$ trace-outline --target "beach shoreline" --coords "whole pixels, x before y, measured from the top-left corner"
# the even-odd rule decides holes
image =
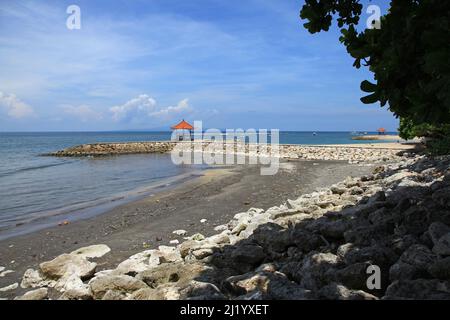
[[[139,200],[124,204],[97,216],[64,225],[51,227],[28,234],[0,241],[0,265],[15,272],[0,278],[0,287],[6,286],[13,282],[19,282],[26,268],[36,268],[40,262],[52,259],[60,254],[93,244],[104,243],[112,249],[111,253],[98,261],[99,270],[113,267],[131,255],[146,249],[156,248],[160,245],[169,245],[171,240],[183,241],[183,237],[173,234],[173,230],[182,229],[189,235],[200,233],[206,236],[213,234],[215,226],[228,222],[236,213],[246,211],[252,207],[267,209],[272,206],[279,205],[289,199],[294,199],[303,194],[339,181],[348,176],[362,175],[370,172],[374,165],[350,164],[344,161],[323,161],[285,160],[280,163],[280,172],[274,176],[261,176],[258,165],[246,165],[214,168],[205,170],[204,175],[187,181],[173,188]],[[0,295],[7,299],[24,291],[20,288]],[[208,220],[201,224],[202,219]]]

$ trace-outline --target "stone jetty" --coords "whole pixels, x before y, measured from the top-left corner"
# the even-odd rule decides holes
[[[358,147],[357,145],[323,146],[295,145],[279,145],[277,150],[273,149],[271,145],[263,146],[252,144],[223,143],[202,141],[204,142],[185,142],[155,141],[153,142],[100,143],[80,145],[44,155],[51,156],[66,157],[103,156],[129,154],[158,153],[167,153],[173,151],[175,147],[179,151],[187,152],[191,151],[196,152],[211,152],[217,154],[223,154],[231,152],[248,156],[273,156],[288,159],[315,160],[341,160],[348,161],[352,163],[365,162],[378,162],[397,161],[410,154],[402,149],[383,148],[382,144],[378,147]]]

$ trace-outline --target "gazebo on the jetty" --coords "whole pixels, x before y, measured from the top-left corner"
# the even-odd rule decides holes
[[[384,128],[380,128],[377,130],[379,136],[380,135],[385,135],[386,133],[386,129]]]
[[[176,140],[178,141],[189,140],[189,142],[192,138],[192,134],[191,134],[194,127],[187,122],[183,119],[181,122],[171,127],[172,130],[176,131]]]

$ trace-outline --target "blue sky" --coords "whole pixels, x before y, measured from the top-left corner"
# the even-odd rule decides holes
[[[240,2],[221,0],[135,0],[10,1],[0,0],[0,131],[108,130],[161,129],[167,128],[182,118],[189,120],[203,120],[205,127],[228,128],[277,128],[283,130],[374,130],[381,126],[394,131],[399,123],[390,112],[375,105],[363,105],[358,99],[364,94],[358,89],[361,80],[373,78],[368,71],[353,69],[352,60],[338,40],[338,30],[312,35],[303,28],[298,13],[304,1],[284,0],[245,0]],[[66,27],[67,7],[73,3],[81,8],[81,30],[70,30]],[[381,5],[386,1],[371,1]]]

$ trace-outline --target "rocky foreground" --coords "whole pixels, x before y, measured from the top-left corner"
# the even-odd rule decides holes
[[[141,252],[120,263],[115,269],[98,271],[95,259],[108,253],[110,249],[104,245],[95,245],[58,256],[53,260],[41,263],[38,270],[29,269],[25,272],[20,286],[31,290],[15,299],[280,299],[450,299],[450,156],[433,159],[423,156],[411,156],[393,164],[387,164],[377,167],[372,174],[358,178],[349,177],[344,181],[267,210],[253,208],[238,214],[228,224],[215,227],[216,235],[206,238],[199,234],[192,235],[181,243]],[[378,267],[382,277],[378,280],[368,280]],[[176,235],[184,235],[185,230],[175,230]]]

